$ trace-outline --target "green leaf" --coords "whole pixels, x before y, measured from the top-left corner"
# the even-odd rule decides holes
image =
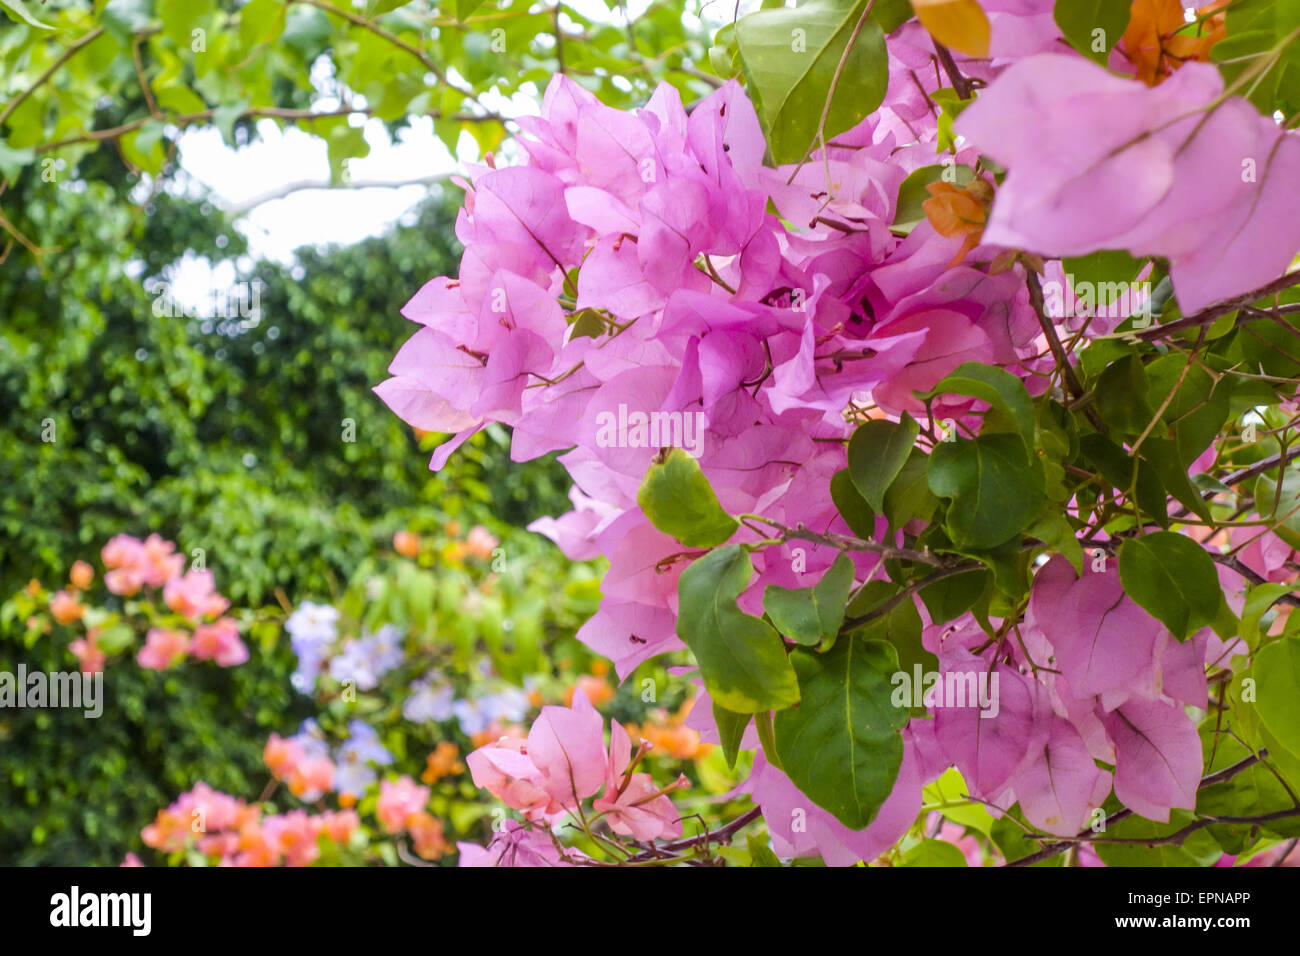
[[[35,160],[35,152],[31,149],[24,149],[16,150],[8,148],[4,142],[0,140],[0,175],[10,182],[16,182],[24,167]]]
[[[735,713],[750,714],[793,706],[800,701],[800,688],[780,635],[761,619],[744,613],[735,603],[752,576],[752,565],[746,552],[738,545],[716,549],[693,563],[681,575],[678,583],[679,607],[676,633],[695,655],[706,687],[714,701]]]
[[[995,821],[984,805],[969,800],[969,789],[956,767],[950,767],[933,783],[923,788],[922,802],[927,806],[934,806],[941,815],[952,822],[974,829],[991,836]]]
[[[24,0],[0,0],[0,4],[14,21],[27,24],[40,29],[49,30],[57,29],[55,27],[44,23],[35,17],[28,8]]]
[[[849,593],[852,588],[855,570],[852,560],[846,554],[840,554],[814,587],[794,589],[769,584],[764,593],[764,609],[771,618],[778,631],[800,644],[812,646],[824,641],[834,640],[844,616]]]
[[[782,867],[781,861],[763,839],[754,834],[748,834],[746,839],[749,853],[752,861],[750,865],[756,867]]]
[[[1259,515],[1275,525],[1272,531],[1294,548],[1300,547],[1300,472],[1289,468],[1282,476],[1280,495],[1276,475],[1263,474],[1256,480],[1254,489],[1256,509]]]
[[[1129,23],[1131,0],[1057,0],[1054,10],[1055,20],[1070,45],[1078,52],[1105,66],[1110,52],[1123,36]],[[1099,29],[1101,36],[1095,35]]]
[[[1262,635],[1260,624],[1262,618],[1268,611],[1282,596],[1291,593],[1292,589],[1288,584],[1264,583],[1251,588],[1245,600],[1242,613],[1239,635],[1253,651],[1258,648]]]
[[[286,6],[281,0],[249,0],[240,10],[239,32],[240,44],[246,51],[256,45],[271,42],[278,38],[285,26]]]
[[[1103,419],[1114,431],[1135,437],[1143,431],[1156,415],[1146,400],[1150,387],[1141,361],[1136,354],[1129,354],[1111,364],[1103,371],[1094,388],[1097,409]]]
[[[462,22],[476,11],[482,4],[485,0],[455,0],[455,13],[456,19]]]
[[[1167,492],[1203,520],[1212,521],[1212,516],[1207,504],[1191,481],[1187,471],[1187,467],[1174,442],[1149,436],[1141,447],[1141,456],[1154,471]]]
[[[1095,293],[1091,297],[1094,305],[1106,306],[1120,299],[1141,270],[1144,260],[1136,259],[1121,250],[1102,250],[1083,257],[1065,258],[1063,264],[1068,282],[1077,295],[1085,288],[1084,283]],[[1058,0],[1056,12],[1059,21],[1063,8],[1081,8],[1107,4],[1111,0]],[[1124,20],[1127,25],[1129,0],[1117,0],[1124,9]],[[1088,25],[1089,41],[1091,45],[1091,30],[1099,27],[1105,29],[1100,23],[1093,22]],[[1108,31],[1107,38],[1112,47],[1119,35],[1112,37]]]
[[[1288,637],[1267,644],[1256,654],[1252,668],[1257,680],[1257,712],[1265,728],[1291,752],[1300,754],[1300,638]]]
[[[1213,560],[1201,545],[1179,533],[1161,531],[1126,540],[1121,546],[1118,553],[1120,579],[1125,592],[1146,611],[1166,625],[1174,637],[1181,642],[1214,620],[1219,612],[1223,597]]]
[[[940,443],[931,454],[928,471],[929,487],[936,495],[952,499],[944,526],[953,543],[961,548],[992,549],[1012,538],[1032,521],[1039,511],[1044,492],[1043,472],[1028,463],[1024,442],[1017,435],[1004,434],[980,435],[976,439]]]
[[[892,31],[915,15],[910,0],[876,0],[871,10],[870,15],[872,19],[879,23],[886,35]]]
[[[1222,782],[1198,789],[1196,810],[1199,815],[1241,817],[1263,815],[1292,808],[1293,803],[1283,784],[1269,767],[1258,763]],[[1234,721],[1227,723],[1217,715],[1206,718],[1200,727],[1206,775],[1226,769],[1250,755],[1251,751],[1234,737],[1239,734]],[[1226,852],[1238,855],[1256,842],[1258,826],[1254,824],[1221,824],[1207,828]],[[1300,835],[1300,817],[1271,821],[1263,826],[1267,831],[1284,837]]]
[[[900,671],[910,674],[919,667],[922,673],[937,671],[940,666],[937,657],[922,645],[922,621],[913,599],[909,597],[892,609],[855,629],[853,633],[856,638],[886,642],[894,648]],[[874,581],[869,583],[850,607],[849,614],[854,617],[865,616],[899,592],[898,586],[888,582]],[[925,717],[925,707],[913,707],[911,715]]]
[[[100,15],[103,24],[108,32],[118,39],[123,46],[128,46],[131,34],[149,25],[152,18],[153,9],[151,0],[111,0],[103,9]],[[3,0],[7,4],[13,0]]]
[[[903,867],[967,867],[966,859],[962,851],[952,844],[941,840],[925,838],[904,853],[899,865]]]
[[[848,459],[849,471],[854,485],[869,505],[877,512],[883,510],[885,494],[909,458],[919,434],[919,425],[906,412],[899,423],[885,420],[874,420],[864,423],[855,430],[848,446]]]
[[[930,489],[927,475],[930,458],[918,448],[914,448],[903,467],[885,494],[884,503],[884,513],[891,528],[899,529],[913,519],[928,520],[934,512],[938,504],[938,500]]]
[[[962,615],[974,605],[989,586],[991,572],[983,569],[977,569],[948,577],[921,589],[918,593],[926,607],[934,624],[946,623]]]
[[[1278,47],[1279,59],[1268,71],[1258,76],[1242,91],[1262,113],[1269,114],[1280,108],[1287,117],[1300,109],[1300,48],[1294,43],[1284,46],[1283,42],[1300,23],[1300,6],[1293,0],[1237,0],[1227,9],[1226,36],[1212,47],[1211,58],[1218,64],[1226,82],[1231,84],[1247,70],[1255,68],[1265,54]],[[1262,167],[1259,171],[1261,179],[1265,171]]]
[[[1134,472],[1135,460],[1128,456],[1126,452],[1108,439],[1096,433],[1091,433],[1080,437],[1080,448],[1087,460],[1095,466],[1104,478],[1123,493],[1128,494],[1134,483]],[[1169,526],[1167,499],[1154,467],[1139,458],[1136,479],[1136,503],[1143,514],[1151,518],[1165,528]]]
[[[666,455],[657,454],[638,491],[637,501],[645,515],[658,530],[670,535],[689,547],[714,547],[725,543],[737,530],[739,523],[722,509],[712,488],[697,461],[681,448],[671,448]]]
[[[814,145],[820,119],[829,96],[830,104],[824,131],[826,141],[860,123],[882,103],[889,79],[888,58],[880,24],[869,18],[863,23],[832,94],[832,83],[851,35],[861,19],[867,0],[811,0],[794,9],[759,10],[740,19],[735,26],[736,38],[751,97],[767,133],[770,152],[777,164],[799,162]]]
[[[842,469],[833,475],[830,485],[831,498],[837,510],[852,532],[860,538],[867,540],[873,539],[875,534],[875,512],[858,491],[852,480],[848,469]]]
[[[737,714],[713,702],[713,715],[718,729],[724,756],[729,768],[734,768],[745,732],[752,718],[752,714]]]
[[[771,710],[764,710],[754,716],[755,726],[762,750],[768,762],[778,770],[785,770],[776,746],[774,724]]]
[[[901,234],[907,234],[927,218],[922,204],[931,197],[927,188],[931,184],[944,181],[945,170],[951,169],[950,180],[954,185],[965,185],[974,179],[974,171],[970,166],[963,164],[944,165],[934,164],[914,170],[900,185],[892,231]]]
[[[938,383],[932,391],[921,397],[927,400],[943,394],[963,395],[985,402],[1012,421],[1027,448],[1033,448],[1035,439],[1035,416],[1033,407],[1023,382],[1017,377],[1002,369],[974,362],[965,362]]]
[[[134,634],[131,628],[125,624],[118,624],[102,630],[96,640],[96,645],[105,655],[112,656],[123,651],[134,643]]]
[[[822,655],[798,650],[792,654],[803,699],[799,707],[777,712],[775,723],[776,743],[787,775],[800,790],[850,829],[862,829],[872,821],[892,789],[903,757],[902,728],[908,723],[908,714],[890,703],[890,676],[898,669],[893,649],[883,642],[846,638]]]
[[[1082,546],[1076,535],[1076,531],[1063,513],[1053,510],[1044,514],[1027,529],[1029,535],[1042,541],[1053,551],[1064,555],[1070,562],[1077,574],[1081,575],[1084,556]]]

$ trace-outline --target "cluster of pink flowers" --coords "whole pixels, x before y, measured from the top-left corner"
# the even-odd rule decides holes
[[[154,822],[143,828],[142,837],[145,845],[165,853],[180,852],[192,846],[207,857],[217,859],[224,866],[308,866],[320,858],[320,837],[340,846],[348,845],[361,823],[355,810],[326,811],[314,815],[300,808],[283,814],[265,815],[260,808],[200,783],[158,814]]]
[[[248,651],[240,637],[238,623],[233,618],[221,616],[230,608],[230,601],[216,590],[212,571],[193,567],[186,571],[184,556],[175,552],[175,544],[153,533],[143,541],[127,534],[118,534],[102,548],[101,557],[106,568],[105,584],[112,593],[125,597],[136,595],[143,588],[161,588],[163,601],[169,609],[189,620],[194,626],[192,636],[177,628],[155,627],[148,631],[145,644],[136,655],[138,663],[147,669],[165,670],[192,656],[201,660],[211,660],[223,667],[237,666],[248,660]],[[73,651],[81,661],[83,670],[102,667],[103,657],[94,645],[93,638],[74,642]]]
[[[409,776],[403,775],[397,781],[381,780],[375,815],[386,832],[394,835],[405,832],[411,836],[415,853],[426,859],[435,860],[451,850],[445,839],[442,823],[427,810],[431,794],[430,788],[416,784]]]
[[[402,311],[421,327],[400,350],[376,392],[409,424],[455,435],[435,451],[434,469],[489,421],[511,425],[515,461],[556,451],[574,480],[572,512],[533,524],[573,559],[608,558],[600,608],[578,635],[625,676],[646,659],[683,647],[675,634],[682,545],[650,524],[635,498],[660,442],[607,424],[653,414],[707,423],[696,457],[726,512],[762,514],[787,526],[848,533],[827,492],[832,475],[846,466],[844,440],[867,414],[964,419],[973,430],[972,400],[939,400],[929,411],[917,397],[967,360],[999,366],[1019,376],[1034,396],[1046,389],[1053,362],[1029,298],[1024,261],[992,265],[1008,247],[1065,256],[1110,247],[1169,257],[1184,310],[1243,292],[1284,270],[1300,240],[1300,200],[1281,194],[1296,177],[1296,145],[1240,99],[1223,102],[1216,70],[1192,63],[1154,91],[1064,53],[1050,0],[986,0],[993,29],[991,57],[959,65],[985,88],[958,121],[954,161],[978,169],[982,149],[1012,170],[1001,187],[984,171],[965,201],[993,204],[983,236],[897,222],[899,186],[909,173],[939,161],[933,41],[916,22],[889,36],[890,89],[881,109],[797,167],[767,168],[757,114],[734,81],[686,109],[666,84],[635,112],[613,110],[563,76],[549,84],[539,117],[520,118],[522,164],[473,168],[456,231],[465,248],[458,277],[429,280]],[[947,675],[995,669],[1001,680],[1002,712],[986,720],[973,708],[942,709],[904,731],[905,758],[893,793],[869,828],[850,832],[759,756],[748,784],[781,850],[844,862],[872,858],[897,841],[917,817],[923,785],[955,764],[976,796],[1005,806],[1018,799],[1029,821],[1051,833],[1074,832],[1109,792],[1153,820],[1193,803],[1202,751],[1184,705],[1205,706],[1205,662],[1224,650],[1207,631],[1182,644],[1124,596],[1114,569],[1077,576],[1059,557],[1039,572],[1022,640],[992,646],[969,614],[946,626],[927,625],[923,638]],[[572,810],[628,766],[618,727],[605,757],[598,717],[580,697],[571,712],[548,707],[527,740],[488,745],[468,757],[475,781],[536,824]],[[758,551],[741,609],[758,614],[766,586],[807,587],[835,557],[812,549],[800,574],[788,546]],[[605,808],[613,825],[642,839],[671,832],[668,809],[652,800],[623,815],[628,786]],[[501,853],[554,861],[540,827],[516,826],[493,843]],[[706,696],[690,715],[703,740],[718,741]],[[875,572],[875,555],[853,554],[858,581]],[[1258,181],[1241,177],[1243,155],[1260,157]],[[792,809],[805,810],[808,825],[792,829]],[[1055,656],[1059,674],[1039,669]]]
[[[649,773],[635,771],[650,745],[643,740],[634,754],[628,732],[616,721],[612,723],[608,750],[604,742],[603,720],[581,691],[575,692],[572,707],[544,706],[525,739],[506,737],[474,750],[466,759],[474,783],[535,824],[557,825],[570,817],[584,819],[583,801],[595,796],[592,806],[597,818],[604,818],[613,832],[641,841],[681,836],[681,821],[668,793],[689,784],[684,776],[665,788],[656,787]],[[532,834],[533,828],[511,828],[510,834]],[[480,856],[472,851],[466,865]]]
[[[264,747],[263,761],[276,779],[285,783],[294,796],[308,803],[314,802],[333,789],[337,768],[324,749],[307,748],[299,738],[282,738],[273,732]]]

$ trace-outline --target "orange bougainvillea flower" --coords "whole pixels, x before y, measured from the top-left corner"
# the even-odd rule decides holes
[[[1227,5],[1227,0],[1219,0],[1200,8],[1199,13],[1206,18],[1194,26],[1185,22],[1183,6],[1178,0],[1134,0],[1131,7],[1130,21],[1123,37],[1122,53],[1137,69],[1137,78],[1154,87],[1184,63],[1193,60],[1208,62],[1213,45],[1226,36],[1225,15],[1221,12]]]
[[[458,758],[459,754],[458,748],[453,742],[444,741],[439,743],[434,751],[428,755],[426,768],[420,777],[424,783],[432,785],[442,778],[463,773],[465,769],[464,765]]]
[[[694,702],[694,698],[686,701],[676,713],[670,716],[662,708],[652,712],[649,720],[639,726],[629,724],[627,728],[631,737],[644,739],[652,745],[654,753],[682,760],[692,760],[707,756],[713,748],[712,744],[701,742],[699,733],[685,724]]]
[[[504,737],[527,739],[527,730],[519,724],[502,724],[494,720],[483,731],[471,735],[471,741],[476,748],[498,740]]]
[[[91,566],[86,562],[79,560],[75,562],[70,570],[70,582],[73,587],[79,590],[84,590],[90,586],[93,582],[94,576],[94,572]]]
[[[987,219],[986,203],[991,199],[991,189],[984,180],[976,179],[964,187],[943,181],[929,184],[926,189],[932,197],[922,202],[922,208],[935,231],[947,238],[964,237],[963,244],[949,266],[955,265],[980,243]]]
[[[580,689],[594,707],[598,707],[612,700],[616,693],[615,689],[603,678],[590,675],[581,675],[577,680],[574,686],[565,691],[565,706],[571,707],[575,691]]]
[[[56,622],[62,625],[67,625],[79,620],[84,616],[86,607],[77,600],[75,593],[63,590],[59,590],[50,601],[50,610]]]
[[[394,534],[393,545],[398,554],[408,558],[415,558],[419,555],[420,545],[419,537],[410,531],[400,530]]]
[[[416,854],[427,860],[436,860],[453,848],[445,839],[443,824],[426,811],[411,815],[406,822],[406,827],[412,838]]]

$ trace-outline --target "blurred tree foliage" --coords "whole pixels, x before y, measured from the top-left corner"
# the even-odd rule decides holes
[[[440,198],[422,206],[416,225],[350,247],[301,253],[296,266],[254,262],[244,281],[260,281],[260,321],[174,316],[150,294],[165,266],[189,251],[215,259],[242,252],[242,239],[215,209],[168,196],[157,197],[135,244],[119,235],[125,223],[103,214],[117,208],[99,182],[80,192],[62,189],[49,226],[70,248],[49,262],[50,275],[41,280],[31,267],[0,270],[0,313],[6,317],[0,342],[0,462],[10,478],[0,489],[0,525],[7,545],[0,557],[0,584],[8,594],[31,578],[57,575],[117,532],[160,532],[189,554],[199,549],[233,599],[263,602],[278,585],[294,596],[329,593],[331,577],[344,580],[360,559],[412,521],[459,517],[519,526],[541,514],[567,511],[564,472],[550,460],[523,467],[505,467],[509,440],[500,432],[484,434],[440,474],[428,473],[415,436],[370,391],[413,326],[397,310],[424,279],[455,269],[450,209]]]
[[[225,214],[175,186],[176,143],[185,130],[213,125],[231,146],[252,141],[258,120],[296,126],[327,144],[332,184],[345,185],[348,161],[370,150],[356,119],[379,118],[391,132],[423,116],[453,151],[467,134],[484,153],[500,145],[511,124],[495,111],[513,95],[537,96],[555,72],[566,72],[613,106],[632,107],[665,78],[692,100],[719,82],[695,67],[707,58],[694,3],[654,2],[630,23],[622,0],[605,0],[611,15],[593,21],[565,3],[399,0],[46,0],[39,4],[0,1],[0,597],[12,594],[32,577],[57,587],[75,558],[91,559],[109,536],[158,532],[214,570],[219,588],[239,604],[268,603],[278,587],[294,601],[334,596],[363,558],[388,548],[396,529],[486,523],[511,555],[531,562],[530,587],[562,595],[566,570],[555,549],[518,529],[534,516],[565,512],[567,479],[552,460],[507,468],[509,436],[498,429],[479,434],[436,476],[423,466],[439,437],[416,438],[370,391],[413,326],[397,312],[423,281],[457,271],[452,212],[460,196],[434,194],[413,225],[346,249],[301,250],[295,266],[245,261],[246,243]],[[197,782],[255,797],[266,781],[260,751],[269,731],[291,732],[307,712],[288,684],[293,657],[283,639],[260,647],[241,668],[157,674],[129,664],[109,669],[104,686],[112,710],[94,722],[67,711],[9,711],[0,722],[0,863],[117,864],[155,811]],[[260,321],[254,326],[156,312],[157,284],[186,254],[242,264],[235,281],[261,281]],[[69,669],[65,639],[37,638],[16,619],[0,625],[0,668]]]

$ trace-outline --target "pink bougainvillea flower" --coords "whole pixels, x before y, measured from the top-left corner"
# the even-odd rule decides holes
[[[526,742],[518,738],[504,737],[498,741],[479,747],[467,756],[466,760],[474,785],[486,790],[510,808],[522,811],[531,818],[544,815],[551,803],[551,798],[542,785],[544,781],[543,775],[526,753]]]
[[[189,649],[189,638],[181,631],[165,628],[151,628],[147,633],[145,646],[137,653],[137,661],[141,667],[157,670],[165,670],[184,659]]]
[[[1100,249],[1125,249],[1137,256],[1167,256],[1178,301],[1187,314],[1260,286],[1286,271],[1300,246],[1300,196],[1289,186],[1300,177],[1300,143],[1241,97],[1222,99],[1223,79],[1216,66],[1189,62],[1156,88],[1116,76],[1082,57],[1045,53],[1016,63],[998,78],[956,121],[956,130],[1009,170],[996,198],[984,240],[1055,257],[1085,255]]]
[[[158,534],[151,534],[143,543],[145,564],[144,575],[144,583],[152,587],[162,586],[168,581],[180,575],[184,569],[185,560],[183,555],[175,553],[175,543],[162,539]]]
[[[548,706],[543,708],[529,731],[527,742],[527,755],[540,774],[538,785],[554,801],[550,812],[574,807],[584,799],[596,793],[605,781],[606,763],[602,718],[581,691],[576,691],[571,707]]]
[[[630,736],[618,721],[611,724],[611,739],[607,762],[604,794],[592,803],[596,811],[605,814],[611,828],[616,833],[632,836],[635,840],[674,839],[682,833],[679,815],[667,792],[688,784],[684,776],[668,788],[657,788],[648,772],[632,772],[632,751]]]
[[[406,774],[396,781],[386,780],[381,781],[376,813],[380,822],[388,833],[397,833],[407,827],[410,819],[425,810],[431,795],[430,788],[418,784]]]
[[[196,658],[213,660],[222,667],[236,666],[247,661],[249,656],[247,648],[240,638],[238,624],[233,618],[223,617],[211,624],[201,624],[195,628],[190,650]]]
[[[229,601],[216,591],[211,570],[192,568],[181,577],[168,580],[164,587],[164,601],[170,609],[194,621],[224,613],[229,607]]]
[[[555,838],[546,828],[507,819],[501,829],[486,848],[469,843],[457,843],[460,867],[536,867],[569,866],[575,862],[587,859],[586,855],[578,851],[557,846]]]

